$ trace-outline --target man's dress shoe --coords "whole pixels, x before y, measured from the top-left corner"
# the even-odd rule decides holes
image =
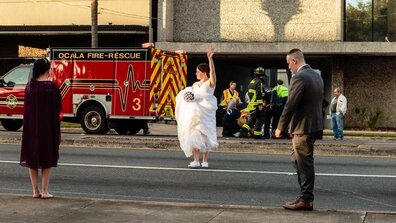
[[[296,201],[288,202],[282,206],[285,207],[283,208],[290,210],[313,210],[313,202],[304,202],[303,200],[299,199]]]

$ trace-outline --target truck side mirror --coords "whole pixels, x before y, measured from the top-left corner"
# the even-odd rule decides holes
[[[0,87],[4,87],[5,82],[4,81],[3,79],[0,79]]]
[[[8,87],[14,87],[15,86],[15,82],[11,81],[10,80],[7,84]]]

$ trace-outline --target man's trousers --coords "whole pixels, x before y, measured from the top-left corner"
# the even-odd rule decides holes
[[[315,138],[315,133],[313,133],[308,135],[304,135],[294,134],[292,139],[293,147],[293,151],[291,157],[292,163],[297,172],[298,182],[300,186],[300,193],[299,198],[306,202],[313,201],[314,197],[313,193],[315,177],[314,164],[314,159],[313,154]]]

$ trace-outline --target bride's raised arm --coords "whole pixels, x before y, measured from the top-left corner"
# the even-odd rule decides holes
[[[210,87],[214,88],[216,85],[216,77],[215,66],[213,61],[214,49],[212,48],[210,48],[207,53],[207,55],[209,63],[210,72],[209,77],[210,83]]]

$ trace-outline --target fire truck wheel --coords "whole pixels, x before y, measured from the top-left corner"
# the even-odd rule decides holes
[[[23,120],[15,119],[3,119],[2,118],[1,123],[4,128],[5,129],[9,131],[16,131],[21,128],[23,124]]]
[[[106,134],[109,130],[106,119],[105,112],[101,109],[96,106],[90,106],[83,111],[80,121],[80,123],[84,131],[89,134]]]

